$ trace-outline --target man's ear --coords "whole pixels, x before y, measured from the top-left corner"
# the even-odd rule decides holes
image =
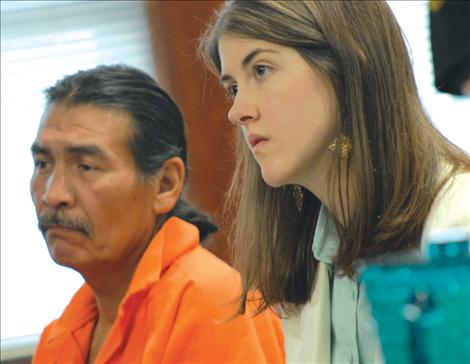
[[[185,168],[184,163],[180,157],[172,157],[164,162],[154,181],[154,197],[153,210],[156,215],[162,215],[168,213],[175,205],[179,198],[182,191],[185,179]]]

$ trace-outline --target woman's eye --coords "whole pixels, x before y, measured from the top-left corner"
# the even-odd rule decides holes
[[[227,88],[228,93],[230,97],[235,97],[238,91],[238,86],[235,84],[231,85]]]
[[[256,65],[255,68],[255,74],[257,78],[262,78],[266,76],[271,72],[271,68],[269,66],[263,65]]]

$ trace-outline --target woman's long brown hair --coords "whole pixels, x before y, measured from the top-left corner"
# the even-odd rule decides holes
[[[410,61],[401,31],[388,5],[381,1],[229,1],[216,15],[214,23],[210,25],[200,41],[200,51],[207,65],[218,75],[222,69],[217,43],[221,35],[227,33],[271,42],[296,49],[299,54],[326,78],[334,93],[339,115],[336,137],[349,136],[353,147],[346,161],[336,151],[336,166],[330,173],[330,195],[343,195],[339,201],[355,201],[353,208],[341,203],[342,224],[335,220],[341,242],[333,262],[344,275],[353,276],[355,262],[360,259],[419,247],[425,221],[435,197],[447,181],[458,172],[470,170],[470,157],[440,134],[427,117],[419,99]],[[312,294],[317,263],[312,254],[312,242],[321,203],[313,194],[306,192],[302,211],[297,211],[292,194],[292,186],[271,189],[262,179],[259,168],[242,138],[238,138],[236,169],[226,202],[227,217],[232,221],[231,236],[235,251],[235,266],[242,274],[243,288],[240,309],[242,313],[251,290],[256,289],[263,295],[260,310],[281,304],[289,310],[307,302]],[[350,181],[345,190],[339,186],[344,172],[348,178],[354,173],[354,189]],[[442,179],[443,166],[450,166],[448,173]]]

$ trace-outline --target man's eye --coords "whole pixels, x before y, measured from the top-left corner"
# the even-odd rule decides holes
[[[262,78],[266,76],[271,73],[271,69],[269,66],[263,65],[255,65],[255,74],[257,78]]]
[[[227,89],[227,91],[230,97],[235,97],[237,95],[238,89],[238,85],[234,84],[232,85],[230,85]]]
[[[34,163],[35,168],[39,169],[43,169],[47,167],[47,162],[45,161],[39,160],[35,160]]]
[[[86,164],[82,163],[78,165],[78,168],[81,169],[81,170],[86,172],[91,171],[95,169],[94,167],[88,164]]]

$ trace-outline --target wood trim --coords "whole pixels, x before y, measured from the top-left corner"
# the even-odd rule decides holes
[[[215,76],[209,72],[198,57],[196,51],[198,39],[222,1],[147,1],[147,5],[156,70],[159,84],[173,97],[180,107],[186,119],[189,160],[189,177],[186,198],[200,208],[211,214],[216,222],[222,227],[222,203],[232,175],[234,162],[235,130],[227,120],[228,105],[225,95]],[[217,233],[208,246],[216,255],[229,262],[228,246],[224,233]]]

